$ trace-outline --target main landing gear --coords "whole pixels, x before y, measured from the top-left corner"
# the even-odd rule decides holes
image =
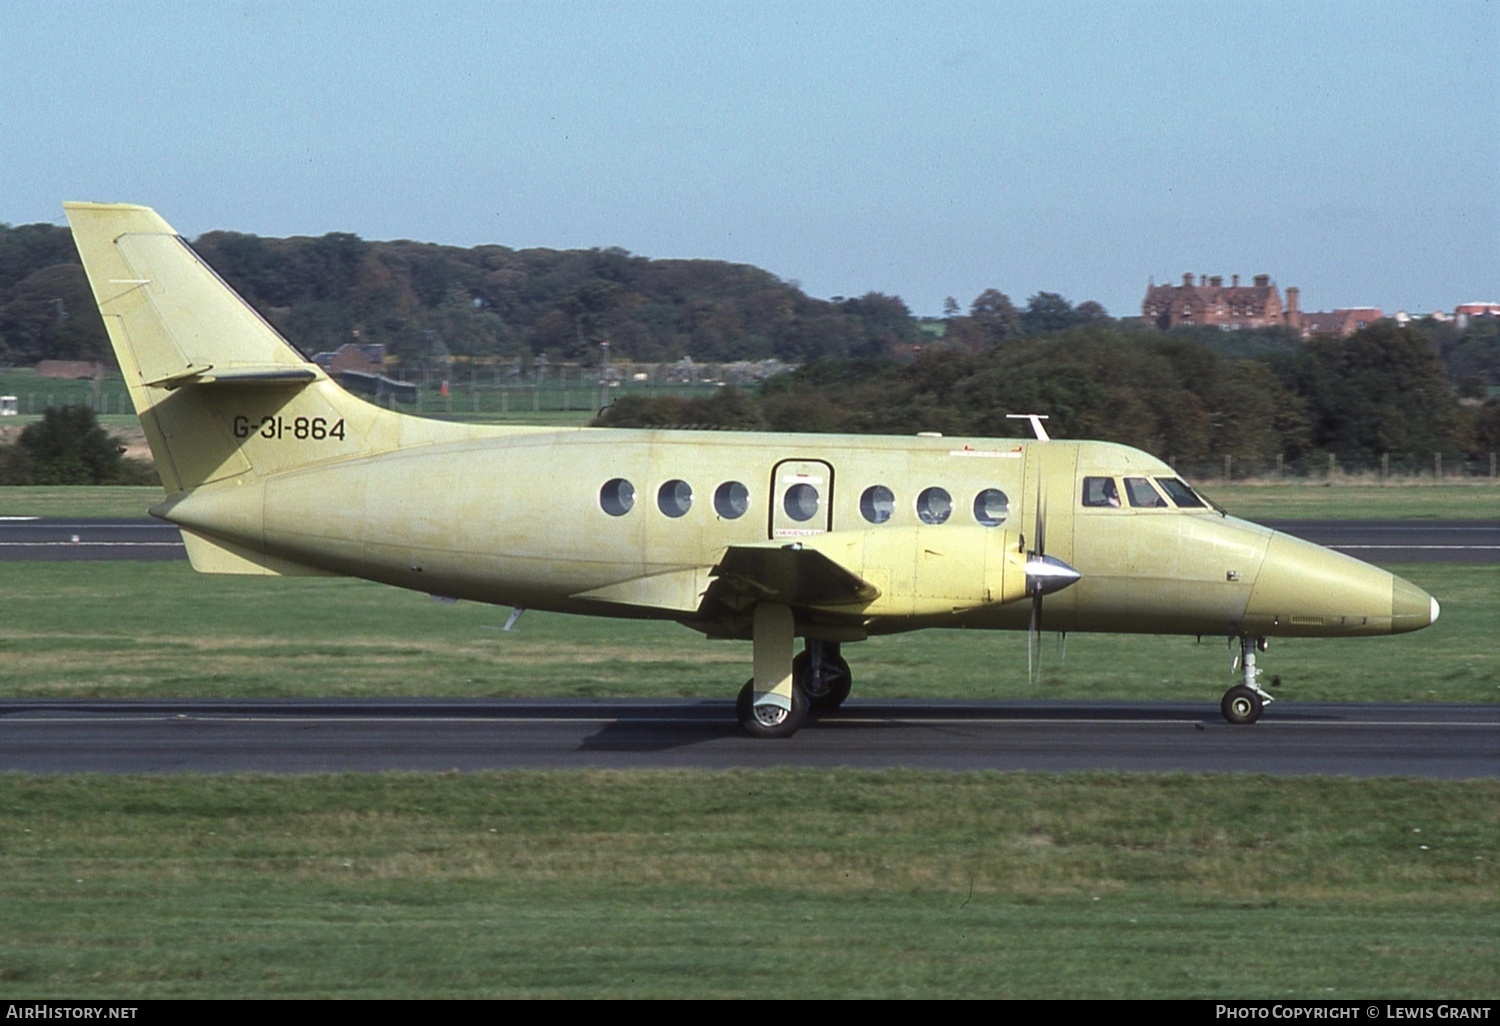
[[[1256,653],[1265,651],[1268,646],[1267,639],[1244,636],[1239,639],[1241,652],[1232,662],[1232,667],[1242,671],[1242,683],[1229,688],[1222,697],[1220,705],[1223,717],[1228,723],[1236,725],[1252,724],[1260,718],[1266,704],[1275,699],[1259,685],[1257,679],[1261,671],[1256,665]]]
[[[754,675],[740,690],[735,707],[741,727],[752,737],[767,739],[785,738],[794,735],[810,714],[834,710],[849,696],[852,680],[850,668],[840,654],[838,643],[808,639],[805,650],[793,659],[795,623],[789,607],[761,603],[754,610],[752,627]]]

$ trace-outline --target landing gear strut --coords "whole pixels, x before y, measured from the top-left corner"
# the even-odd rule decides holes
[[[807,696],[811,711],[815,713],[831,711],[838,708],[849,696],[852,684],[852,676],[848,663],[840,656],[840,645],[836,642],[827,642],[809,638],[803,652],[797,656],[792,665],[794,681]]]
[[[809,708],[808,697],[794,678],[792,653],[795,629],[794,615],[787,606],[763,603],[754,608],[752,626],[754,676],[740,691],[736,705],[738,719],[743,729],[754,738],[775,739],[791,737],[805,723]]]
[[[1261,672],[1256,665],[1256,653],[1268,647],[1267,639],[1244,636],[1240,640],[1241,653],[1234,661],[1234,666],[1242,671],[1242,682],[1226,691],[1221,700],[1221,713],[1228,723],[1238,725],[1252,724],[1260,718],[1266,704],[1275,699],[1259,685],[1257,679]]]

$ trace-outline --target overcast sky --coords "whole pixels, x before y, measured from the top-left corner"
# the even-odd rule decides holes
[[[1282,287],[1300,285],[1305,310],[1364,305],[1423,312],[1500,296],[1500,7],[1498,0],[1192,2],[780,3],[537,3],[47,2],[0,1],[0,223],[59,222],[65,198],[151,204],[188,237],[219,228],[273,236],[349,231],[367,238],[567,248],[620,247],[651,257],[706,257],[756,264],[818,295],[900,294],[917,314],[937,314],[950,294],[965,307],[983,289],[996,286],[1019,303],[1040,289],[1101,302],[1115,315],[1137,314],[1148,279],[1179,280],[1182,273],[1269,275]]]

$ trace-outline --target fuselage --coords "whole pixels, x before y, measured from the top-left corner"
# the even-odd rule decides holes
[[[712,633],[743,637],[746,624],[699,608],[721,558],[730,546],[827,545],[847,536],[862,548],[888,541],[862,571],[884,593],[922,592],[926,564],[943,560],[942,599],[902,607],[874,604],[798,610],[799,631],[848,638],[935,626],[1025,630],[1032,605],[996,588],[999,552],[1046,552],[1082,574],[1074,585],[1046,598],[1046,630],[1273,636],[1385,635],[1427,626],[1437,606],[1427,593],[1379,568],[1219,512],[1202,502],[1165,463],[1137,449],[1099,442],[582,429],[521,431],[436,425],[424,444],[202,485],[159,506],[159,514],[203,534],[307,566],[456,598],[574,613],[673,619]]]

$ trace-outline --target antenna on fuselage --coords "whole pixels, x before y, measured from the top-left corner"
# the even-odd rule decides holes
[[[1029,421],[1031,425],[1037,440],[1044,441],[1051,441],[1050,437],[1041,423],[1041,421],[1049,419],[1048,415],[1030,414],[1008,414],[1006,419],[1024,419]]]

